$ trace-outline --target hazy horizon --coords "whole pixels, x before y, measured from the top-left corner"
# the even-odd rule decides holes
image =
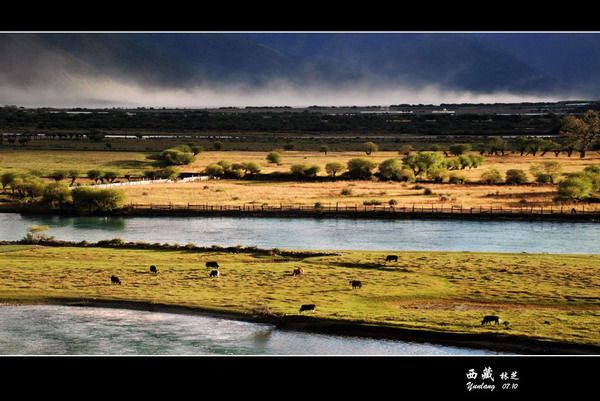
[[[235,33],[195,34],[54,34],[0,33],[0,104],[27,107],[85,108],[138,107],[192,108],[257,107],[359,106],[405,104],[549,102],[600,98],[600,88],[586,83],[591,77],[581,74],[582,80],[574,81],[572,69],[582,68],[579,64],[560,61],[568,43],[572,48],[573,34],[548,35],[548,51],[528,60],[528,49],[544,44],[545,36],[539,33],[537,38],[523,34],[396,34],[392,33],[306,34]],[[588,34],[583,39],[597,47],[586,64],[600,65],[600,35]],[[542,69],[548,52],[565,66]]]

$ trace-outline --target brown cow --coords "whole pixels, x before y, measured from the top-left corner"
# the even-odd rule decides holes
[[[297,268],[295,268],[292,273],[293,276],[301,275],[304,274],[304,269],[301,267]]]

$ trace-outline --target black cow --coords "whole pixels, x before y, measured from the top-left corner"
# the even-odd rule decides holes
[[[217,261],[209,261],[207,262],[206,263],[206,267],[209,268],[219,268],[219,265]]]
[[[316,307],[316,305],[314,304],[302,304],[300,308],[300,312],[307,311],[314,311]]]
[[[385,261],[386,263],[389,262],[393,261],[398,262],[398,256],[394,255],[387,255]]]
[[[219,271],[217,270],[212,270],[209,275],[209,277],[219,277]]]
[[[352,286],[353,289],[358,288],[362,288],[362,282],[358,280],[350,280],[349,282]]]
[[[111,283],[114,284],[119,284],[120,286],[121,282],[120,279],[116,276],[112,275],[111,278]]]
[[[153,273],[157,273],[157,269],[155,265],[151,265],[149,269],[150,272]]]
[[[301,267],[297,268],[295,268],[292,273],[293,276],[300,275],[304,274],[304,269]]]
[[[494,321],[497,326],[499,323],[499,317],[494,315],[488,315],[483,317],[481,324],[483,325],[486,324],[490,324]]]

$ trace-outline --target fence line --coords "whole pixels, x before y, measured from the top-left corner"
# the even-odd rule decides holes
[[[369,213],[412,214],[455,214],[459,215],[470,214],[533,215],[600,215],[600,210],[596,207],[583,205],[579,206],[559,206],[539,207],[525,206],[521,207],[483,206],[465,208],[457,206],[429,205],[396,206],[386,205],[351,205],[327,204],[319,206],[312,204],[278,204],[274,205],[268,204],[244,204],[238,205],[206,204],[128,204],[127,208],[133,210],[177,211],[220,212],[288,212],[341,213],[347,214],[352,213]]]
[[[145,185],[160,183],[167,183],[186,182],[203,181],[213,179],[219,179],[211,176],[193,176],[176,180],[164,179],[142,180],[137,180],[133,181],[112,183],[92,185],[86,185],[94,188],[107,188],[124,186]],[[71,186],[70,189],[78,188],[78,186]]]

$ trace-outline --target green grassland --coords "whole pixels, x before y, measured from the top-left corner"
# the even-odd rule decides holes
[[[35,245],[0,245],[0,302],[47,302],[54,298],[136,301],[203,308],[209,310],[252,314],[262,310],[275,314],[297,315],[301,304],[314,303],[318,307],[312,316],[339,320],[360,320],[370,323],[406,328],[461,333],[498,333],[571,343],[600,345],[600,255],[496,254],[490,253],[418,252],[393,252],[400,257],[397,263],[384,263],[386,252],[344,251],[332,256],[302,257],[245,253],[195,252],[190,251],[63,247],[47,247]],[[496,314],[510,326],[481,326],[482,315]],[[210,260],[220,261],[220,278],[210,278],[204,263]],[[291,273],[295,267],[304,267],[305,275],[293,277]],[[352,289],[348,280],[362,280],[362,289]],[[121,279],[122,285],[112,285],[109,278],[114,274]],[[148,267],[153,264],[158,267],[158,275],[149,274]]]
[[[89,169],[114,170],[119,171],[123,174],[142,175],[143,171],[152,168],[152,160],[146,159],[150,153],[105,151],[104,152],[92,151],[19,150],[3,150],[0,154],[0,171],[7,172],[28,173],[32,171],[40,171],[46,174],[59,170],[77,169],[83,177]]]

